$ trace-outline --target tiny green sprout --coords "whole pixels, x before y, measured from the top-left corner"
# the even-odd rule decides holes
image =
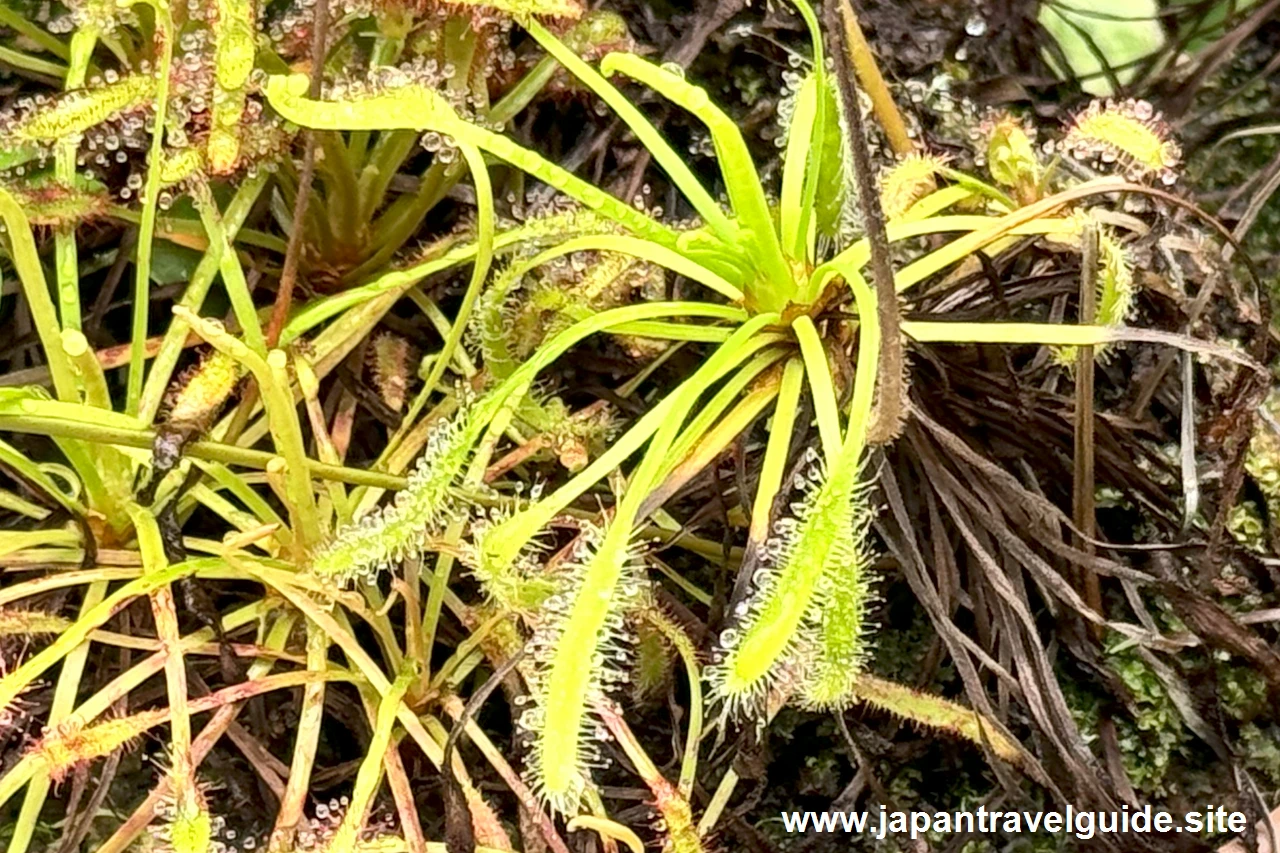
[[[1137,100],[1130,100],[1118,103],[1109,100],[1105,103],[1096,101],[1075,117],[1062,145],[1076,158],[1097,157],[1104,162],[1117,162],[1127,168],[1130,179],[1155,176],[1167,185],[1176,181],[1175,168],[1181,160],[1181,151],[1177,143],[1168,138],[1168,129],[1149,102]]]
[[[98,723],[86,724],[69,721],[49,729],[28,751],[55,781],[60,781],[73,770],[130,744],[150,729],[167,719],[168,711],[163,708],[105,720]]]
[[[52,143],[69,136],[76,136],[127,111],[145,106],[153,99],[156,91],[156,80],[151,74],[135,74],[98,87],[72,90],[54,98],[51,104],[29,112],[24,116],[12,118],[0,128],[0,135],[10,140]]]
[[[987,124],[987,167],[992,178],[999,184],[1013,190],[1020,204],[1033,203],[1039,196],[1042,172],[1033,142],[1021,124],[1011,116],[1005,115]]]

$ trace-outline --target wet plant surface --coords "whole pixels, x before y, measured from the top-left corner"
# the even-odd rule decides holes
[[[1272,390],[1280,109],[1276,20],[1269,3],[1153,2],[1151,15],[1111,14],[1086,2],[739,4],[516,2],[85,3],[0,6],[0,211],[4,224],[0,413],[0,848],[16,851],[222,850],[679,851],[1218,849],[1236,833],[1095,837],[936,835],[920,842],[784,831],[781,811],[1157,807],[1181,813],[1221,803],[1257,822],[1280,803],[1280,576],[1280,401]]]

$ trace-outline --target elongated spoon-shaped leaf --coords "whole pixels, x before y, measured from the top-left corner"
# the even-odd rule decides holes
[[[766,545],[761,567],[756,574],[754,595],[737,606],[736,623],[720,635],[721,659],[707,670],[716,691],[729,712],[758,708],[781,679],[801,689],[805,701],[815,707],[844,707],[852,702],[851,684],[863,661],[863,617],[868,585],[863,542],[867,513],[860,490],[861,461],[871,420],[878,365],[879,330],[874,293],[851,263],[836,263],[856,299],[860,321],[858,358],[846,437],[823,473],[813,452],[807,482],[798,484],[806,495],[793,507],[794,515],[779,521]],[[806,359],[806,371],[826,370],[824,360]]]
[[[612,679],[608,665],[625,653],[618,641],[622,616],[635,595],[638,568],[632,545],[633,530],[644,500],[654,487],[685,416],[676,415],[664,421],[649,446],[598,545],[585,542],[561,593],[549,599],[533,641],[535,665],[531,688],[536,704],[523,715],[522,725],[535,736],[530,767],[538,791],[556,810],[571,814],[577,807],[594,754],[588,734],[588,710]],[[762,314],[744,323],[676,392],[673,412],[688,413],[701,395],[715,382],[771,340],[760,332],[780,319],[777,314]]]
[[[708,670],[717,692],[731,710],[756,708],[783,677],[803,685],[811,703],[823,706],[836,704],[838,678],[846,686],[861,660],[863,608],[867,585],[864,554],[860,542],[866,514],[858,495],[858,458],[848,447],[824,476],[815,453],[808,482],[801,484],[806,494],[796,507],[795,515],[778,521],[766,546],[762,568],[756,572],[754,594],[739,607],[737,624],[720,634],[723,659]]]

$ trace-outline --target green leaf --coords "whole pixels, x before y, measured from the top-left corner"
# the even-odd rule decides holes
[[[157,243],[153,256],[150,274],[152,283],[162,286],[187,282],[191,279],[202,257],[202,253],[166,241]]]
[[[1256,4],[1259,0],[1220,0],[1205,13],[1194,12],[1185,16],[1186,20],[1180,25],[1179,38],[1191,36],[1186,47],[1186,53],[1194,54],[1214,43],[1224,32],[1229,22],[1236,20]],[[1201,6],[1196,0],[1172,0],[1173,6]]]
[[[1161,50],[1166,45],[1166,36],[1157,17],[1160,11],[1157,0],[1130,0],[1121,4],[1110,0],[1048,0],[1041,5],[1037,20],[1058,44],[1069,68],[1062,69],[1052,53],[1046,52],[1045,59],[1064,80],[1071,76],[1080,79],[1082,88],[1090,94],[1101,97],[1115,95],[1114,90],[1100,59],[1104,59],[1122,86],[1134,79],[1144,59]]]

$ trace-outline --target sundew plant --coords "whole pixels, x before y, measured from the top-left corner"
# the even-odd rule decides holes
[[[73,828],[70,815],[57,830],[68,845],[93,835],[95,850],[124,851],[158,821],[157,844],[186,853],[209,850],[226,820],[211,813],[198,765],[251,697],[301,688],[304,700],[269,842],[278,850],[295,849],[308,816],[327,682],[356,685],[377,737],[347,809],[331,809],[336,850],[363,842],[394,725],[403,726],[436,767],[444,760],[441,744],[403,698],[412,685],[414,702],[444,684],[443,673],[413,663],[425,659],[414,637],[408,650],[386,616],[374,618],[385,658],[375,663],[354,640],[347,612],[371,614],[364,604],[330,617],[324,591],[304,571],[333,528],[352,521],[365,489],[403,489],[396,456],[378,465],[382,474],[342,466],[349,441],[323,413],[319,385],[423,277],[483,257],[473,273],[483,279],[490,247],[465,228],[391,270],[386,265],[466,170],[446,155],[419,166],[419,133],[309,138],[301,169],[288,156],[297,132],[267,109],[261,88],[269,74],[309,60],[320,78],[328,65],[362,77],[394,65],[393,79],[440,87],[479,120],[500,123],[527,105],[548,82],[556,64],[546,57],[521,74],[510,48],[511,13],[495,7],[416,5],[385,9],[337,4],[265,10],[255,3],[87,3],[54,12],[48,29],[5,8],[3,25],[21,34],[21,49],[4,47],[3,60],[40,80],[59,79],[64,92],[19,97],[0,117],[4,253],[44,362],[33,370],[12,372],[0,392],[0,431],[51,437],[62,461],[34,461],[21,445],[0,441],[0,463],[20,488],[0,490],[0,507],[36,529],[0,532],[6,584],[0,595],[0,737],[21,747],[0,773],[0,805],[15,811],[0,833],[0,845],[19,853],[47,842],[49,796],[57,783],[167,727],[155,788],[103,838],[96,806]],[[565,40],[586,54],[626,37],[616,18],[561,5],[520,9],[582,20],[565,28]],[[136,254],[127,241],[114,251],[101,305],[81,304],[101,260],[82,240],[101,223],[136,228]],[[185,272],[167,324],[157,329],[152,278],[174,245],[200,258]],[[91,342],[117,282],[132,294],[124,344],[97,350]],[[408,381],[407,349],[392,341],[375,365],[387,403]],[[466,776],[456,781],[467,813],[492,830],[481,842],[509,848],[495,816]],[[91,656],[121,645],[145,652],[94,693]],[[243,252],[252,245],[281,278],[274,304],[259,305]],[[203,585],[231,579],[268,592],[251,603],[222,614]],[[189,663],[213,645],[224,687],[196,699]],[[155,632],[141,640],[101,629],[139,601]],[[38,609],[40,598],[67,588],[83,591],[76,619],[61,619]],[[163,678],[163,708],[129,713],[131,700],[154,676]],[[40,732],[28,695],[52,669],[57,673]],[[427,436],[406,427],[385,448],[414,458]],[[256,211],[302,240],[288,241],[244,225]],[[271,675],[282,654],[300,637],[299,670]],[[422,192],[391,198],[387,189],[397,176],[416,180]],[[212,539],[192,532],[191,519],[207,512],[216,520]],[[23,654],[14,637],[52,638],[37,654]],[[425,315],[449,324],[430,297],[414,292]],[[257,630],[250,654],[227,636]],[[361,209],[368,227],[350,233],[346,216]],[[463,656],[448,669],[460,679],[475,665]],[[318,286],[286,288],[302,268]],[[22,574],[51,565],[67,570],[33,580]],[[345,647],[355,658],[332,664],[329,649]],[[403,768],[392,768],[395,790],[408,790]],[[387,603],[374,588],[363,601],[377,609]],[[402,825],[420,826],[409,799]],[[511,86],[487,83],[504,66]],[[192,718],[209,711],[214,716],[198,731]],[[344,50],[357,35],[370,52]],[[52,289],[40,255],[48,246]],[[316,170],[317,148],[330,155]]]
[[[1224,347],[1135,327],[1134,217],[1117,210],[1125,197],[1168,197],[1181,154],[1145,101],[1098,102],[1078,112],[1049,152],[1017,118],[995,115],[978,128],[980,170],[961,171],[910,136],[844,1],[818,11],[794,0],[808,43],[778,113],[784,126],[778,180],[766,179],[735,119],[681,70],[640,56],[619,16],[561,0],[314,2],[76,0],[42,26],[0,6],[0,23],[21,37],[0,58],[57,91],[21,96],[0,117],[0,198],[6,285],[15,282],[39,359],[10,372],[0,386],[0,464],[14,488],[1,488],[0,743],[21,745],[0,764],[0,847],[24,853],[57,836],[68,848],[120,853],[140,843],[179,853],[225,850],[233,815],[216,814],[218,776],[200,765],[226,735],[273,795],[261,850],[512,851],[514,827],[491,801],[494,777],[515,797],[526,848],[570,853],[561,831],[596,833],[606,850],[645,846],[634,830],[609,817],[598,785],[616,747],[652,795],[664,850],[702,853],[738,779],[730,769],[695,821],[699,762],[730,728],[760,729],[786,704],[829,713],[862,703],[968,742],[1041,782],[1030,754],[997,719],[875,675],[877,466],[913,416],[914,361],[929,345],[1008,345],[1080,370],[1134,340],[1256,365]],[[619,198],[518,141],[513,120],[547,93],[604,106],[625,126],[679,198],[670,211]],[[1091,309],[1057,323],[1031,309],[986,323],[950,316],[921,297],[1033,241],[1080,262]],[[616,688],[662,684],[678,659],[688,702],[677,778],[668,780],[631,730]],[[766,436],[726,518],[726,541],[704,540],[674,519],[680,493],[753,434]],[[604,403],[573,411],[556,373],[603,339],[643,367],[616,395],[656,388],[631,419]],[[655,537],[723,575],[723,618],[702,643],[662,601],[675,588],[706,606],[713,599],[658,554]],[[623,88],[640,88],[706,129],[716,172],[698,172]],[[517,710],[520,760],[509,759],[476,718],[499,685]],[[158,744],[135,802],[103,804],[124,750]],[[359,759],[319,773],[328,726],[363,737]],[[109,225],[126,235],[104,255],[87,238]],[[50,818],[59,782],[80,807]],[[882,135],[893,153],[878,172],[870,142]],[[90,665],[106,647],[120,669]],[[550,460],[543,480],[524,463]],[[343,799],[316,801],[337,784]]]
[[[756,716],[789,697],[811,708],[843,708],[856,701],[867,655],[865,612],[873,580],[869,575],[867,453],[873,443],[891,441],[903,418],[912,342],[1036,344],[1058,348],[1100,347],[1138,335],[1124,326],[1134,289],[1119,238],[1102,227],[1097,323],[971,323],[901,317],[914,287],[993,245],[1028,235],[1046,235],[1076,246],[1091,223],[1088,205],[1119,191],[1145,189],[1127,179],[1169,175],[1177,156],[1140,105],[1100,105],[1081,117],[1063,144],[1078,158],[1101,152],[1127,174],[1075,182],[1046,168],[1016,122],[999,122],[990,131],[991,181],[955,172],[941,161],[912,153],[880,181],[884,198],[862,199],[890,213],[883,232],[888,243],[915,245],[925,235],[960,235],[896,268],[872,287],[863,271],[876,259],[875,235],[860,236],[859,188],[848,110],[856,95],[829,70],[818,18],[804,2],[796,5],[811,35],[812,62],[791,103],[780,188],[765,187],[736,124],[704,90],[673,71],[630,53],[610,53],[592,68],[531,17],[521,21],[531,37],[624,121],[689,203],[693,217],[672,222],[619,200],[472,118],[436,92],[420,86],[374,87],[354,98],[308,99],[305,77],[273,76],[266,89],[271,106],[292,123],[316,129],[365,131],[405,128],[441,135],[470,166],[479,201],[477,263],[456,322],[475,324],[483,356],[499,365],[496,380],[434,434],[408,489],[389,507],[344,530],[316,554],[310,569],[323,578],[347,582],[429,548],[433,535],[466,533],[458,552],[502,608],[525,614],[532,654],[525,672],[534,702],[525,713],[531,782],[556,811],[576,813],[598,756],[593,714],[624,674],[629,625],[645,596],[644,543],[636,533],[672,492],[718,455],[755,418],[772,411],[768,442],[751,507],[748,553],[756,568],[705,673],[714,699],[731,716]],[[601,333],[713,345],[702,365],[564,485],[515,507],[466,522],[453,487],[475,479],[475,451],[493,440],[533,390],[539,374],[585,337]],[[599,307],[562,286],[562,310],[577,321],[538,344],[514,370],[494,342],[507,342],[521,286],[567,256],[585,281],[592,266],[623,258],[685,277],[704,288],[705,298]],[[583,209],[551,239],[485,276],[482,271],[502,237],[491,213],[486,156],[510,165],[555,189]],[[609,77],[625,77],[656,91],[705,125],[714,146],[725,198],[716,197]],[[616,504],[548,564],[543,532],[580,497],[629,460]],[[799,469],[788,470],[802,399],[812,406],[817,449]],[[1017,760],[1017,747],[993,728],[982,737],[1006,758]],[[835,348],[851,348],[852,376],[833,370]],[[916,696],[916,719],[946,716]],[[531,282],[529,298],[545,291]]]

